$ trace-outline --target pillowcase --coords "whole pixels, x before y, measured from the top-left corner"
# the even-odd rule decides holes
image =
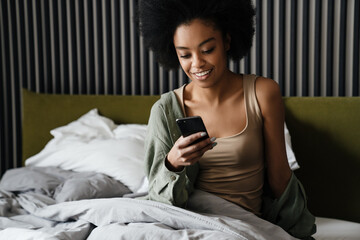
[[[284,123],[284,131],[285,139],[286,151],[288,162],[290,167],[293,171],[300,168],[300,167],[297,161],[296,160],[295,155],[292,149],[291,138],[290,134],[286,125],[286,123]]]
[[[111,120],[105,117],[99,115],[97,109],[93,109],[78,119],[65,126],[57,128],[51,131],[54,138],[50,140],[42,151],[26,160],[25,165],[43,167],[51,166],[79,172],[87,172],[91,171],[108,175],[121,182],[127,186],[132,192],[143,191],[143,184],[147,183],[145,179],[144,152],[144,141],[146,134],[146,125],[136,124],[131,124],[117,125]]]
[[[105,174],[125,184],[132,192],[137,193],[146,192],[148,188],[148,181],[145,174],[144,158],[145,154],[144,143],[146,135],[146,125],[138,124],[127,124],[117,125],[111,120],[105,117],[99,115],[97,109],[93,109],[78,119],[64,126],[52,130],[51,133],[54,137],[45,147],[42,151],[26,160],[25,165],[30,166],[46,167],[51,166],[79,172],[87,172],[91,171],[99,173]],[[291,140],[289,132],[285,124],[285,131],[286,149],[289,165],[293,171],[299,167],[291,147]]]

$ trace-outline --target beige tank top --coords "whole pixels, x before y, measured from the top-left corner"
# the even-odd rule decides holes
[[[227,200],[237,204],[259,216],[261,208],[264,177],[264,153],[263,146],[262,117],[255,93],[255,85],[256,75],[244,75],[243,83],[246,113],[246,127],[239,133],[229,137],[217,138],[217,146],[213,149],[205,153],[199,162],[200,169],[195,186],[199,189],[212,193]],[[184,107],[183,94],[184,86],[175,90],[174,91],[185,113]]]

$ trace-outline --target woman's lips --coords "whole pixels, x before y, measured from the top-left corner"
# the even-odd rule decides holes
[[[207,77],[210,73],[212,70],[213,69],[209,69],[209,70],[193,73],[192,74],[196,76],[197,79],[203,79]]]

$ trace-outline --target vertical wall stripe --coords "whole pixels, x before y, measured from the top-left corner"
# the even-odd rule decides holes
[[[346,43],[345,56],[346,60],[345,69],[345,79],[351,79],[353,78],[352,74],[353,64],[352,58],[353,52],[353,44],[354,34],[353,30],[354,24],[353,20],[354,18],[354,11],[353,13],[354,5],[355,0],[348,0],[346,12],[346,35],[345,39]],[[352,81],[345,81],[346,85],[345,86],[345,96],[351,96],[352,94]]]
[[[339,52],[340,50],[339,63],[339,96],[345,96],[345,76],[346,56],[346,33],[347,25],[346,27],[347,21],[346,17],[347,5],[347,1],[341,1],[340,14],[340,47]]]
[[[323,61],[323,59],[326,59],[326,54],[327,54],[326,50],[327,36],[327,22],[328,24],[327,18],[328,0],[323,0],[322,3],[322,10],[321,8],[322,15],[321,19],[320,48],[320,71],[319,88],[319,92],[320,90],[319,96],[326,96],[326,68],[326,61]],[[335,75],[337,74],[332,74]]]
[[[65,93],[65,84],[66,86],[65,79],[65,69],[64,50],[64,28],[63,24],[62,5],[62,1],[57,1],[57,18],[58,30],[57,35],[58,33],[59,47],[59,51],[58,51],[60,71],[59,73],[60,77],[60,84],[61,88],[60,89],[60,93],[63,94]]]
[[[74,50],[74,44],[73,40],[76,33],[73,28],[75,24],[72,19],[73,15],[71,10],[75,8],[72,5],[73,1],[69,0],[66,0],[66,16],[67,36],[67,52],[68,54],[67,61],[69,68],[68,80],[69,82],[69,93],[71,94],[78,93],[77,85],[75,82],[74,74],[76,67],[76,61],[73,60],[75,59],[74,55],[75,51]]]
[[[279,59],[278,82],[280,86],[282,94],[285,95],[285,0],[280,0],[279,13],[279,44],[278,42],[279,48]]]
[[[32,22],[29,24],[32,24],[33,28],[33,46],[34,54],[33,52],[34,60],[34,70],[35,76],[34,81],[35,85],[34,87],[36,91],[39,91],[40,90],[39,85],[39,76],[40,78],[39,71],[40,73],[39,66],[39,50],[38,28],[37,19],[39,16],[37,13],[37,5],[35,0],[33,0],[31,1],[32,5],[32,12],[29,14],[32,15]]]
[[[334,41],[334,37],[333,39],[334,33],[334,0],[328,0],[328,4],[327,23],[327,45],[326,43],[327,48],[326,53],[327,53],[326,62],[326,95],[330,97],[333,92],[333,61]]]
[[[153,53],[144,48],[143,39],[139,36],[134,19],[138,0],[0,0],[0,135],[0,158],[8,160],[0,162],[0,172],[2,173],[8,168],[21,165],[21,88],[26,88],[37,92],[73,94],[160,94],[189,82],[187,75],[180,69],[168,71],[157,64]],[[290,0],[253,0],[256,10],[256,32],[252,48],[245,58],[239,61],[230,60],[228,66],[233,71],[248,74],[256,74],[272,78],[278,82],[284,96],[359,96],[359,58],[360,0]]]
[[[356,0],[355,0],[354,13],[354,29],[353,50],[353,57],[352,55],[353,61],[353,79],[352,84],[353,88],[352,94],[355,96],[359,96],[360,87],[359,84],[360,80],[359,76],[360,66],[359,62],[360,48],[360,35],[359,31],[360,27],[360,1]]]
[[[303,0],[297,0],[296,9],[297,13],[297,17],[296,22],[297,22],[296,31],[296,37],[297,35],[296,44],[296,52],[295,50],[296,58],[296,71],[295,82],[294,84],[296,89],[295,90],[294,96],[302,96],[302,55],[303,37],[302,39],[303,33]]]
[[[129,34],[129,6],[128,1],[120,1],[121,5],[120,4],[121,9],[120,12],[121,20],[120,18],[121,24],[121,52],[122,60],[121,58],[122,74],[122,94],[131,94],[130,76],[131,71],[129,66],[130,60],[129,44],[130,44]]]
[[[12,78],[11,67],[12,69],[11,62],[12,54],[10,48],[12,39],[11,32],[12,32],[11,25],[12,18],[11,11],[8,11],[10,6],[8,1],[3,1],[0,10],[1,14],[0,19],[0,26],[2,29],[0,30],[1,36],[2,64],[2,77],[8,81],[8,83],[3,82],[3,89],[2,93],[3,97],[3,130],[5,137],[4,143],[5,157],[5,161],[1,161],[2,163],[2,170],[9,168],[14,166],[13,163],[16,159],[14,155],[15,148],[14,139],[13,128],[15,127],[13,123],[13,115],[12,110],[13,104],[12,100],[14,96],[12,96],[13,90],[12,92],[13,84],[11,78]]]
[[[39,31],[41,36],[41,44],[40,46],[42,55],[41,53],[39,57],[39,58],[41,62],[42,69],[42,73],[40,76],[39,91],[43,92],[47,92],[48,86],[46,79],[49,79],[48,74],[48,65],[47,56],[48,56],[46,44],[48,42],[46,38],[46,31],[47,33],[46,24],[46,18],[45,13],[46,15],[45,6],[45,1],[43,0],[41,1],[40,2],[40,7],[38,8],[40,11],[40,15],[39,13],[40,19],[40,27]]]
[[[54,16],[53,1],[49,1],[50,22],[50,33],[51,57],[51,80],[52,89],[49,91],[53,92],[57,92],[56,89],[56,85],[55,83],[57,79],[57,75],[56,66],[57,66],[56,61],[56,57],[57,55],[55,49],[55,37]]]
[[[171,70],[169,73],[169,78],[172,79],[171,86],[170,84],[170,89],[175,89],[179,87],[179,82],[178,75],[175,73],[178,71],[174,70]]]
[[[18,97],[15,91],[15,85],[17,85],[17,81],[15,81],[14,58],[14,50],[15,52],[14,43],[14,37],[13,20],[15,19],[14,12],[12,9],[10,0],[7,0],[8,25],[7,25],[9,33],[7,36],[8,38],[8,48],[9,48],[8,52],[9,60],[8,65],[10,69],[8,73],[8,78],[10,81],[8,88],[9,92],[8,93],[9,102],[11,103],[9,106],[7,114],[9,114],[9,133],[12,137],[12,141],[10,142],[12,151],[13,159],[9,166],[16,166],[16,162],[17,156],[16,147],[17,143],[16,138],[17,133],[20,129],[15,128],[17,119],[16,114],[17,109],[15,106],[16,102],[15,101],[15,97]]]
[[[255,33],[256,35],[255,41],[256,39],[256,46],[255,44],[256,50],[256,74],[258,75],[262,75],[262,63],[261,59],[262,53],[262,41],[263,37],[262,32],[262,20],[263,16],[262,5],[262,1],[260,0],[256,0],[256,29]]]
[[[309,67],[308,80],[308,88],[309,96],[314,96],[314,76],[315,56],[315,11],[316,1],[309,1],[309,49],[309,53],[308,51],[309,56],[308,63],[309,61],[308,69]]]
[[[100,79],[100,54],[99,45],[100,47],[99,40],[99,35],[98,16],[98,9],[97,0],[93,0],[92,2],[93,30],[93,36],[92,36],[94,40],[93,44],[94,52],[94,64],[95,76],[94,80],[95,90],[95,94],[99,94],[101,91],[99,83]]]
[[[90,68],[90,39],[93,39],[90,37],[89,30],[90,32],[89,15],[89,8],[88,1],[84,0],[84,27],[85,49],[86,69],[86,92],[87,94],[91,93],[90,84],[92,76],[91,71],[89,71],[93,68]]]
[[[309,0],[304,0],[303,3],[303,26],[302,45],[302,81],[301,79],[302,87],[302,96],[308,96],[309,92],[308,80],[309,78],[309,26],[309,20],[310,16],[309,11]]]
[[[8,164],[9,160],[2,160],[3,159],[9,159],[10,150],[8,142],[9,138],[8,130],[6,129],[7,125],[6,110],[8,104],[6,97],[6,89],[7,83],[6,85],[5,79],[7,79],[7,72],[8,66],[7,68],[6,63],[7,57],[6,52],[5,33],[6,29],[5,19],[7,19],[6,3],[2,0],[0,3],[0,39],[1,61],[0,68],[1,72],[0,73],[3,80],[0,85],[0,101],[1,99],[0,106],[1,116],[0,121],[0,125],[1,141],[0,139],[1,145],[1,151],[0,151],[2,159],[1,158],[0,165],[0,169],[3,173],[7,168],[9,168]]]
[[[284,35],[285,39],[285,43],[284,48],[285,48],[284,53],[285,51],[284,57],[285,55],[284,62],[284,84],[285,90],[284,95],[290,96],[290,81],[291,71],[290,73],[291,61],[291,43],[291,1],[293,0],[288,0],[286,1],[285,2],[285,30]]]
[[[26,87],[29,89],[34,90],[34,89],[30,83],[31,79],[35,79],[31,76],[31,72],[33,68],[32,63],[33,61],[29,58],[31,57],[30,50],[30,42],[29,31],[30,33],[29,26],[29,22],[32,22],[29,20],[28,7],[28,1],[25,1],[24,4],[24,13],[25,31],[25,41],[26,47],[25,45],[26,51],[26,63],[27,61],[26,68],[26,78],[27,80],[24,87]]]
[[[2,80],[0,83],[0,158],[1,156],[0,165],[0,174],[6,171],[7,167],[6,165],[8,161],[4,159],[8,159],[8,155],[9,151],[6,143],[8,139],[8,136],[5,131],[6,127],[5,126],[6,123],[5,114],[6,101],[5,96],[5,89],[6,81],[5,83],[6,75],[6,69],[5,63],[6,59],[6,55],[4,54],[5,50],[5,31],[4,20],[5,18],[3,10],[4,6],[3,5],[3,1],[0,1],[0,48],[1,52],[0,65],[0,73]]]
[[[22,30],[23,28],[21,18],[23,15],[21,12],[19,1],[21,0],[16,0],[15,5],[16,3],[16,25],[17,43],[18,59],[17,64],[18,68],[17,71],[19,75],[19,79],[18,80],[19,84],[22,84],[24,81],[23,71],[22,70],[24,65],[26,64],[24,60],[25,59],[23,56],[23,42],[22,44],[23,34]]]
[[[78,83],[78,93],[80,94],[85,93],[85,89],[83,84],[80,83],[83,82],[83,71],[84,69],[82,68],[83,64],[82,57],[82,46],[83,41],[82,36],[83,25],[81,21],[84,17],[79,15],[81,15],[80,6],[80,1],[74,1],[75,15],[75,23],[76,43],[76,57],[77,71],[77,75],[75,75]]]
[[[119,44],[120,40],[120,35],[118,30],[119,22],[120,22],[119,17],[119,12],[120,8],[119,6],[119,2],[115,0],[111,0],[111,27],[112,35],[111,33],[112,55],[112,72],[113,70],[112,79],[113,82],[112,87],[112,93],[115,94],[120,94],[120,90],[119,85],[120,87],[119,79],[121,78],[120,75],[120,48]]]
[[[296,55],[297,49],[297,0],[292,0],[291,3],[291,30],[290,51],[290,96],[295,96],[296,94],[296,90],[297,64],[297,53]]]
[[[139,50],[139,37],[137,27],[135,22],[134,21],[130,21],[131,29],[130,27],[131,37],[131,58],[132,72],[131,79],[128,80],[132,83],[132,90],[131,94],[139,95],[141,92],[141,87],[142,87],[140,79],[140,71]],[[137,1],[130,1],[130,16],[129,16],[131,20],[135,19],[136,15],[136,11]],[[133,81],[130,80],[133,79]]]
[[[274,20],[273,30],[274,30],[272,34],[273,38],[273,42],[272,46],[273,50],[273,60],[272,58],[273,66],[273,70],[272,68],[273,74],[273,79],[275,79],[278,83],[279,79],[279,72],[278,74],[279,68],[279,33],[279,8],[280,10],[279,4],[279,0],[274,0],[273,11],[274,11],[274,15],[273,22]]]
[[[268,78],[273,78],[273,70],[274,66],[273,61],[274,61],[273,54],[273,45],[274,41],[273,40],[274,36],[273,31],[274,33],[274,12],[273,14],[274,9],[273,4],[273,0],[268,0],[267,13],[267,27],[266,25],[267,32],[267,71],[266,73]]]
[[[333,68],[332,75],[333,73],[332,82],[333,86],[333,90],[332,94],[335,96],[338,96],[339,90],[339,84],[338,80],[339,70],[339,63],[340,65],[339,59],[340,35],[340,1],[335,1],[334,12],[334,18],[336,19],[334,22],[334,28],[333,43],[334,41],[333,48],[333,65],[332,63]]]
[[[12,141],[13,147],[12,145],[13,154],[9,161],[11,161],[11,167],[16,167],[18,164],[18,159],[21,159],[22,150],[17,147],[22,145],[21,144],[22,139],[21,138],[22,131],[21,126],[22,121],[21,112],[21,108],[17,107],[21,105],[21,97],[20,90],[21,82],[17,79],[19,79],[19,70],[17,64],[15,64],[19,62],[17,58],[19,49],[17,49],[17,38],[18,38],[16,29],[17,25],[16,2],[11,0],[11,14],[12,18],[11,25],[11,33],[13,41],[9,47],[14,49],[10,51],[13,57],[11,62],[12,66],[11,91],[11,99],[12,103],[11,108],[12,112],[11,119],[12,123],[10,126],[12,129],[12,135],[13,143]]]
[[[2,161],[1,159],[5,159],[5,147],[5,136],[6,138],[4,131],[4,104],[5,102],[3,98],[4,98],[3,89],[3,85],[5,85],[5,69],[3,65],[5,61],[4,46],[4,34],[3,9],[3,5],[1,1],[0,4],[0,50],[2,54],[1,53],[0,62],[0,73],[3,82],[0,82],[0,173],[5,172],[6,168],[4,165],[6,161]]]
[[[268,77],[267,74],[267,68],[268,62],[267,64],[268,56],[268,45],[267,41],[269,40],[266,29],[267,29],[268,9],[268,1],[263,1],[262,4],[262,16],[263,14],[261,26],[262,38],[260,42],[261,42],[261,53],[262,51],[261,57],[262,61],[260,61],[261,63],[261,76]]]
[[[103,45],[103,52],[102,50],[103,58],[103,76],[101,76],[103,84],[103,94],[109,94],[109,82],[110,74],[112,73],[111,70],[109,63],[109,58],[111,54],[109,50],[109,41],[110,37],[109,36],[111,32],[109,30],[108,32],[109,26],[109,15],[106,13],[109,12],[109,6],[108,8],[109,1],[101,1],[101,13],[102,33],[101,33]]]
[[[314,96],[320,96],[321,91],[320,86],[321,76],[320,72],[321,68],[321,28],[322,20],[321,22],[322,15],[322,11],[321,13],[322,7],[321,0],[316,0],[315,11],[315,35],[314,64]]]
[[[150,56],[149,58],[149,53],[145,48],[143,43],[143,39],[144,38],[140,37],[140,44],[141,42],[140,49],[140,58],[141,56],[140,68],[141,74],[140,72],[141,77],[142,89],[141,94],[145,95],[149,95],[150,93],[150,77],[148,73],[150,72],[150,66],[149,62]]]

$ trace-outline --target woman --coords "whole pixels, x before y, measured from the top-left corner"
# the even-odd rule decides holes
[[[154,51],[160,63],[169,68],[175,68],[180,65],[192,82],[164,95],[152,108],[146,145],[147,172],[150,184],[149,199],[184,207],[194,187],[215,194],[279,225],[296,237],[306,238],[315,232],[314,219],[305,206],[295,217],[293,212],[289,212],[283,203],[295,199],[306,205],[305,195],[300,184],[290,169],[287,161],[284,136],[284,108],[279,87],[274,80],[252,75],[235,74],[227,68],[227,57],[237,60],[242,58],[250,49],[254,32],[253,23],[254,10],[251,1],[184,0],[180,1],[168,0],[147,1],[142,0],[139,7],[141,32],[148,47]],[[174,120],[187,116],[201,116],[210,137],[198,143],[191,143],[202,137],[205,133],[196,133],[187,137],[181,136]],[[264,199],[264,185],[268,185],[271,198]],[[280,210],[274,213],[274,207],[286,210]]]

